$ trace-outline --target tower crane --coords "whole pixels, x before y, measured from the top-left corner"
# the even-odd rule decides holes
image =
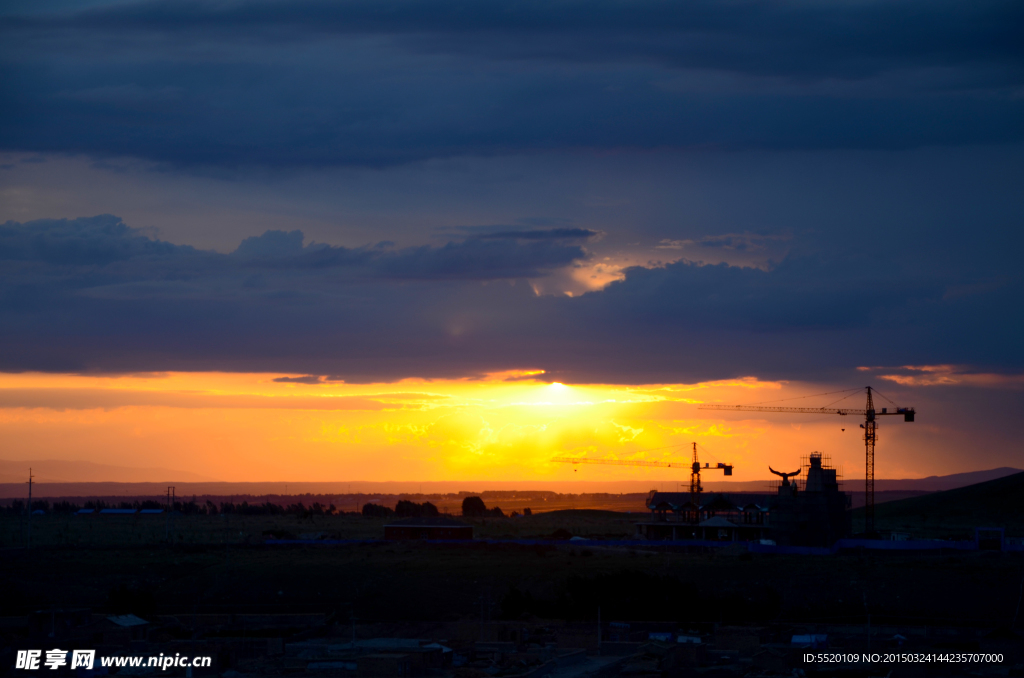
[[[803,414],[835,414],[843,416],[853,415],[864,416],[866,422],[860,426],[864,431],[866,466],[865,479],[865,533],[869,534],[874,532],[874,464],[877,422],[876,417],[881,416],[902,415],[905,422],[914,422],[916,413],[914,407],[895,407],[891,412],[886,406],[877,411],[873,402],[872,387],[866,386],[866,408],[860,409],[825,407],[820,408],[708,404],[700,405],[698,409],[712,410],[773,412]]]
[[[700,471],[722,470],[725,476],[732,476],[733,465],[720,463],[713,467],[706,462],[702,468],[698,458],[697,443],[692,442],[692,461],[689,465],[691,472],[690,492],[691,502],[695,508],[695,515],[699,515],[699,500],[700,494],[703,489],[700,483]],[[580,457],[559,456],[550,461],[575,464],[599,464],[612,465],[678,468],[687,466],[686,462],[681,461],[669,462],[634,460],[599,459]]]

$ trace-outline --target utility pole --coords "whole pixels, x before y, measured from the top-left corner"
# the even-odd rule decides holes
[[[26,550],[31,549],[31,527],[32,505],[32,492],[33,478],[31,466],[29,470],[28,491],[28,506],[27,529]]]
[[[175,487],[171,486],[168,486],[167,491],[166,506],[167,506],[165,518],[165,541],[170,542],[169,529],[170,519],[173,508],[173,503]]]

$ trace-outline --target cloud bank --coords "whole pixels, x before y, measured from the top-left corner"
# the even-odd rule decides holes
[[[812,3],[604,1],[595,3],[520,1],[477,3],[464,0],[168,2],[158,1],[108,3],[10,3],[0,18],[5,107],[0,112],[0,148],[13,151],[87,154],[96,157],[129,156],[185,168],[387,166],[443,157],[580,150],[692,148],[757,149],[895,149],[971,144],[1003,144],[1024,141],[1024,47],[1024,9],[1014,1]]]
[[[397,380],[406,377],[468,377],[510,369],[544,369],[549,379],[571,382],[663,383],[715,379],[751,373],[770,378],[821,378],[865,365],[920,364],[988,365],[992,372],[1020,371],[1024,328],[1020,276],[986,286],[964,288],[971,271],[927,273],[870,252],[798,246],[770,269],[681,261],[657,268],[627,268],[624,280],[578,297],[536,294],[529,282],[586,260],[590,231],[566,229],[454,241],[435,247],[402,248],[390,245],[348,248],[305,242],[301,232],[272,231],[246,239],[228,255],[160,241],[132,229],[114,216],[7,223],[0,227],[0,314],[5,330],[0,337],[0,371],[115,372],[210,370],[291,373],[297,383],[318,383],[324,378],[357,382]]]

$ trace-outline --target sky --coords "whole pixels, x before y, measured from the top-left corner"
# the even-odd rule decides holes
[[[1024,464],[1017,426],[1024,408],[1024,283],[1020,263],[1024,225],[1024,7],[1015,2],[762,2],[367,0],[237,0],[221,3],[120,0],[14,0],[0,7],[0,427],[6,460],[63,459],[187,470],[226,480],[569,480],[580,472],[549,461],[560,454],[623,459],[677,459],[694,440],[749,481],[818,449],[832,456],[850,478],[863,476],[863,444],[845,418],[700,411],[700,403],[824,405],[865,384],[919,413],[914,424],[882,421],[877,476],[914,477]],[[587,479],[664,479],[666,470],[593,466]],[[842,403],[863,408],[861,394]]]

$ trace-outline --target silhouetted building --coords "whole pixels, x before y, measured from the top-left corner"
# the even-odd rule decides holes
[[[444,516],[436,517],[416,517],[404,518],[384,526],[384,539],[389,540],[468,540],[473,538],[473,530],[472,525]]]
[[[698,507],[693,506],[691,494],[687,492],[670,493],[653,491],[647,496],[647,506],[651,513],[650,519],[636,524],[637,537],[654,540],[677,540],[744,541],[758,540],[764,537],[770,525],[769,512],[765,505],[769,497],[762,495],[712,495]]]
[[[819,546],[829,546],[837,540],[850,534],[851,521],[849,512],[850,500],[847,494],[839,490],[837,470],[824,465],[821,453],[812,453],[809,458],[802,490],[796,483],[784,478],[773,501],[769,507],[772,518],[771,533],[773,539],[780,545]]]

